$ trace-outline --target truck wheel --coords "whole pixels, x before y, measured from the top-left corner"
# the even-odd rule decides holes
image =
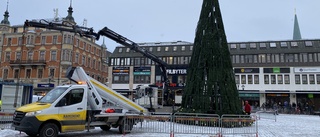
[[[39,137],[57,137],[58,135],[58,127],[54,124],[52,123],[48,123],[44,125],[41,129],[39,135]]]
[[[109,131],[111,127],[107,125],[103,125],[99,127],[104,131]]]

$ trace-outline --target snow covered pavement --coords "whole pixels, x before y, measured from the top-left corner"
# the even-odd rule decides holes
[[[279,114],[276,121],[268,119],[263,119],[258,120],[258,136],[261,137],[320,137],[320,117],[317,115],[299,115]],[[94,129],[89,132],[84,131],[82,132],[74,132],[62,134],[58,137],[69,137],[73,136],[84,137],[169,137],[169,134],[161,133],[132,133],[124,135],[118,133],[118,129],[112,129],[107,132],[103,131],[98,128]],[[27,137],[26,134],[11,130],[7,129],[3,129],[5,130],[0,130],[0,137]],[[210,137],[207,135],[175,134],[175,137]],[[248,137],[249,135],[233,135],[232,137]],[[255,135],[251,135],[249,137],[255,137]]]

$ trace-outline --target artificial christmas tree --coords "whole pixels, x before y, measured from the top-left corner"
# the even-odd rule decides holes
[[[196,31],[192,56],[188,69],[186,85],[183,96],[180,111],[184,112],[201,113],[213,113],[221,115],[224,114],[242,114],[242,109],[235,80],[231,61],[222,19],[218,0],[203,0],[202,8]]]

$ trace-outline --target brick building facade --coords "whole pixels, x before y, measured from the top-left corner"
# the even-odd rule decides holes
[[[44,94],[55,86],[70,83],[70,82],[65,76],[66,70],[70,67],[80,66],[84,68],[88,75],[104,83],[108,81],[107,61],[110,54],[104,44],[100,45],[95,43],[95,39],[91,38],[81,37],[77,34],[68,32],[58,31],[32,27],[26,28],[22,25],[18,25],[10,26],[8,19],[8,11],[6,11],[3,20],[0,25],[0,77],[1,81],[15,83],[29,83],[34,85],[34,94]],[[50,21],[67,21],[75,24],[72,14],[72,7],[70,6],[68,11],[69,13],[66,18],[55,18]]]

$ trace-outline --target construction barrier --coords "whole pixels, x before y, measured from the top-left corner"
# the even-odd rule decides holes
[[[125,133],[131,132],[132,133],[147,132],[145,131],[152,133],[166,133],[170,134],[172,131],[172,117],[171,113],[161,113],[153,114],[155,113],[150,113],[147,115],[130,115],[128,114],[124,120],[124,125]]]
[[[206,136],[214,136],[219,137],[224,136],[247,135],[258,136],[258,128],[257,117],[254,115],[223,115],[220,117],[216,114],[211,114],[189,113],[176,113],[173,115],[169,114],[171,113],[153,114],[152,113],[148,115],[127,115],[124,121],[124,124],[126,133],[167,133],[172,137],[175,135],[183,134],[188,134]]]
[[[212,136],[219,135],[220,135],[220,120],[219,115],[215,114],[208,114],[190,113],[175,113],[173,117],[173,133],[176,134],[203,134]],[[197,126],[197,128],[194,128],[194,126]]]
[[[256,114],[258,120],[264,119],[273,120],[276,122],[277,121],[277,117],[278,113],[275,111],[257,111]]]
[[[222,115],[221,118],[221,126],[220,124],[221,130],[221,135],[230,135],[234,136],[239,135],[249,135],[258,136],[258,124],[255,116],[253,115]]]
[[[11,127],[11,125],[13,121],[13,113],[1,112],[0,113],[0,129],[10,129]]]

